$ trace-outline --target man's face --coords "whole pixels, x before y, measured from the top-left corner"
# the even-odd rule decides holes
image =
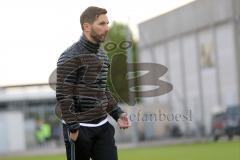
[[[104,14],[101,15],[95,20],[91,26],[90,36],[94,39],[97,43],[104,42],[104,41],[106,37],[107,33],[109,30],[108,23],[109,25],[108,17]]]

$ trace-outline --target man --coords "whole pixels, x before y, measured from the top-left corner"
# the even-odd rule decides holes
[[[114,135],[115,131],[114,127],[108,122],[107,114],[110,114],[117,122],[120,128],[125,129],[131,126],[127,116],[117,104],[117,102],[111,94],[107,85],[107,76],[110,65],[107,55],[104,52],[100,47],[100,43],[104,41],[108,31],[108,23],[109,23],[106,9],[95,7],[89,7],[81,14],[80,21],[83,33],[79,41],[75,43],[64,52],[60,57],[57,64],[57,75],[56,96],[60,110],[62,120],[64,124],[64,135],[68,159],[87,160],[91,159],[94,160],[117,160],[117,149],[115,145]]]

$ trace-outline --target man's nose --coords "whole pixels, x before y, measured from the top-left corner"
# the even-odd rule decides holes
[[[107,24],[105,31],[108,32],[109,30],[109,26]]]

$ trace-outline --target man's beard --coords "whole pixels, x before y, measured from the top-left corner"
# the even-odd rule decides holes
[[[106,36],[106,32],[105,34],[99,34],[96,32],[95,31],[93,28],[90,33],[90,36],[98,43],[104,42]]]

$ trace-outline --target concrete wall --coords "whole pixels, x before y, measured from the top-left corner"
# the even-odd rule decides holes
[[[239,103],[239,56],[238,43],[239,31],[235,31],[240,28],[238,20],[240,7],[238,0],[199,0],[168,13],[154,18],[142,23],[139,25],[140,33],[140,62],[148,62],[159,63],[167,66],[169,70],[167,74],[161,78],[171,82],[175,89],[169,94],[164,96],[147,99],[144,100],[144,105],[149,105],[152,101],[157,99],[158,103],[167,104],[173,113],[183,113],[191,108],[193,118],[192,121],[184,122],[178,122],[182,129],[189,133],[193,132],[200,133],[202,124],[205,128],[205,133],[209,134],[211,126],[211,115],[216,107],[226,107],[226,106]]]
[[[192,31],[195,31],[214,24],[223,22],[232,19],[234,14],[233,11],[233,0],[198,0],[187,5],[165,14],[151,19],[139,24],[140,34],[140,47],[146,46],[150,46],[161,41],[165,41],[168,39],[173,38],[182,34],[185,34]]]
[[[0,115],[0,153],[3,152],[22,151],[26,149],[25,135],[24,130],[24,120],[23,113],[17,112],[1,112]]]

